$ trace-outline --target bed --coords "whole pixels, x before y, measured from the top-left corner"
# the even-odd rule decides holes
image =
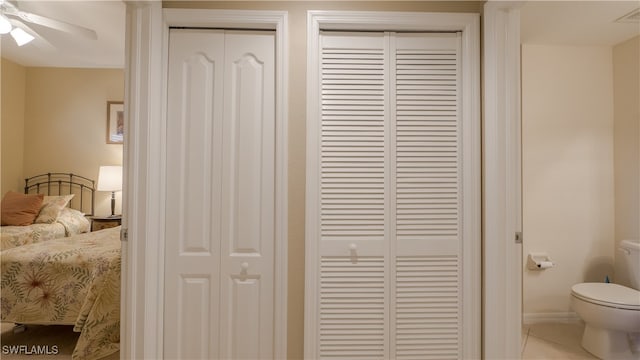
[[[12,196],[18,206],[23,206],[24,201],[29,201],[35,194],[41,194],[42,202],[34,218],[32,223],[21,223],[16,225],[0,227],[0,250],[4,250],[18,246],[50,240],[55,238],[71,236],[89,231],[90,223],[85,216],[92,216],[94,212],[95,188],[95,181],[88,178],[70,173],[45,173],[25,179],[24,194],[21,199],[19,194],[10,192],[3,199],[3,207],[2,222],[5,223],[5,201],[8,196]],[[34,213],[35,209],[29,209]]]
[[[16,247],[0,252],[1,275],[0,292],[1,321],[25,324],[43,324],[74,325],[74,331],[81,333],[71,358],[77,360],[102,358],[119,350],[120,293],[121,256],[119,235],[121,227],[116,227],[99,231]]]

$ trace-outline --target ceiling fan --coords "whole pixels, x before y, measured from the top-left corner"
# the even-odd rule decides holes
[[[18,46],[22,46],[32,41],[36,37],[43,39],[39,34],[27,25],[26,23],[34,24],[94,40],[98,37],[94,30],[62,21],[43,16],[20,10],[15,3],[5,0],[0,0],[0,34],[5,34],[10,33]]]

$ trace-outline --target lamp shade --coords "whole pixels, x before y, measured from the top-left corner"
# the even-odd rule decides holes
[[[97,191],[118,191],[122,190],[122,166],[100,166],[99,171],[98,178]]]

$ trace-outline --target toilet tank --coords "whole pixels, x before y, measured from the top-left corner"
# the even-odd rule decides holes
[[[617,250],[616,265],[616,282],[622,285],[633,288],[640,291],[640,240],[622,240]]]

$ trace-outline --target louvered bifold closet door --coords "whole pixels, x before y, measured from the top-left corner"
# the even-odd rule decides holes
[[[460,37],[456,33],[434,34],[398,33],[350,33],[324,32],[321,36],[321,92],[319,221],[318,308],[318,359],[456,359],[461,357],[462,309],[461,250],[461,186]]]
[[[392,115],[394,163],[391,179],[394,183],[395,223],[394,236],[391,241],[392,251],[395,255],[392,323],[394,359],[457,359],[461,357],[461,250],[461,209],[460,94],[460,37],[456,34],[397,34],[391,40],[393,85],[392,98]]]
[[[386,177],[385,126],[388,96],[386,88],[388,72],[386,63],[388,41],[384,33],[359,33],[355,34],[323,33],[321,37],[321,83],[320,212],[318,342],[319,357],[323,359],[388,359],[388,282],[385,217],[388,200],[385,196]]]

